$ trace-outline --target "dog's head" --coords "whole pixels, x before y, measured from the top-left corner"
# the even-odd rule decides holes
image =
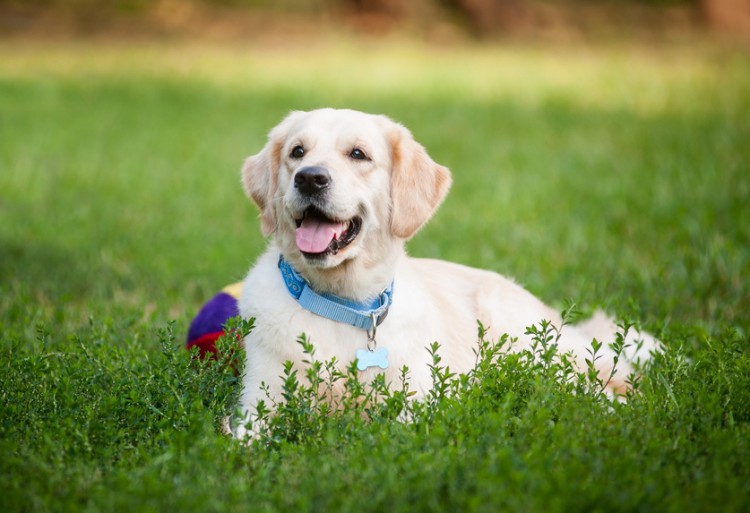
[[[321,109],[309,112],[293,112],[270,132],[268,143],[258,154],[247,159],[242,171],[244,189],[260,208],[262,232],[267,236],[273,234],[285,257],[298,267],[323,270],[335,268],[343,263],[363,257],[375,262],[415,233],[432,215],[447,193],[451,183],[450,171],[432,161],[422,146],[415,142],[408,130],[384,116],[366,114],[350,110]]]

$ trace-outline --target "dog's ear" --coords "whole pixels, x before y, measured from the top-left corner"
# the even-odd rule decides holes
[[[256,204],[260,211],[261,227],[262,233],[266,236],[272,235],[276,228],[275,210],[273,203],[273,197],[277,188],[277,171],[280,160],[280,143],[269,143],[259,154],[246,158],[242,170],[242,182],[246,193]]]
[[[266,236],[271,235],[276,229],[276,214],[274,204],[274,199],[278,189],[278,176],[283,145],[290,128],[295,120],[304,113],[300,112],[293,112],[270,132],[266,146],[257,154],[246,159],[242,168],[242,182],[245,192],[258,206],[261,216],[261,231]]]
[[[406,239],[410,238],[428,221],[447,194],[452,182],[450,171],[432,160],[422,146],[414,140],[410,132],[402,126],[390,121],[389,141],[391,146],[392,159],[391,190],[392,207],[391,216],[391,231],[393,235]]]

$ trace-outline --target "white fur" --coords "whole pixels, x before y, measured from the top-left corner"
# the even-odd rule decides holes
[[[321,109],[313,112],[294,112],[270,133],[268,145],[258,154],[248,159],[242,172],[245,189],[260,207],[263,232],[273,237],[266,253],[259,258],[245,280],[239,307],[242,317],[256,319],[256,328],[245,340],[247,359],[240,408],[251,417],[259,400],[265,398],[259,386],[265,382],[273,398],[279,400],[283,363],[288,360],[301,369],[304,355],[296,340],[302,332],[309,336],[321,361],[335,357],[343,369],[354,359],[356,350],[367,347],[366,331],[320,317],[300,307],[288,293],[278,269],[278,258],[282,254],[315,289],[359,300],[375,297],[394,279],[393,302],[386,320],[377,328],[377,345],[388,349],[390,366],[385,372],[386,381],[395,382],[402,366],[408,366],[411,389],[423,395],[432,384],[428,365],[431,361],[426,346],[439,341],[442,363],[455,372],[466,372],[474,365],[477,340],[477,319],[488,327],[491,341],[506,333],[519,339],[513,349],[526,348],[532,342],[525,329],[545,319],[560,327],[560,315],[511,280],[497,274],[443,261],[413,258],[405,255],[404,242],[431,217],[449,189],[451,177],[447,169],[434,163],[406,129],[387,118],[348,110]],[[302,203],[292,183],[295,170],[308,165],[324,166],[333,177],[328,208],[343,219],[359,214],[363,220],[362,231],[351,245],[321,261],[310,262],[297,250],[294,239],[295,220]],[[561,351],[571,351],[580,367],[594,337],[606,344],[614,340],[616,326],[607,316],[599,312],[586,323],[562,328]],[[657,345],[650,335],[631,331],[627,341],[643,340],[639,354],[627,353],[628,358],[645,358]],[[609,387],[620,392],[626,387],[625,378],[633,369],[623,361]],[[596,363],[601,373],[608,375],[612,365],[612,351],[603,348],[604,357]],[[371,161],[357,161],[348,157],[353,147],[365,149]],[[288,156],[296,144],[305,145],[305,157],[300,160]],[[383,370],[370,368],[360,374],[366,381]]]

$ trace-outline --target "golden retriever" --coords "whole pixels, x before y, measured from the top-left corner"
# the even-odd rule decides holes
[[[245,339],[247,358],[240,405],[248,420],[254,415],[257,402],[267,394],[279,400],[283,365],[288,359],[299,369],[305,356],[296,340],[304,332],[316,347],[316,357],[323,361],[335,358],[344,368],[356,358],[362,361],[361,379],[368,380],[383,371],[388,382],[395,382],[403,365],[409,368],[410,388],[420,396],[432,386],[427,346],[437,340],[442,363],[455,372],[466,372],[474,366],[478,319],[487,328],[490,341],[506,333],[518,339],[513,350],[529,347],[528,327],[546,319],[560,328],[560,315],[514,282],[496,273],[447,262],[406,256],[404,245],[431,217],[451,187],[450,170],[434,162],[406,128],[384,116],[348,110],[322,109],[309,112],[293,112],[271,131],[265,148],[246,160],[241,174],[245,191],[259,207],[262,233],[271,238],[269,247],[247,274],[239,304],[240,315],[255,318],[256,327]],[[608,375],[614,362],[607,344],[615,339],[616,324],[600,312],[587,322],[561,329],[560,351],[570,351],[580,367],[594,338],[605,343],[603,357],[596,362],[600,373]],[[627,358],[646,358],[657,342],[646,333],[629,332]],[[623,391],[631,366],[623,361],[609,386],[614,391]],[[313,300],[296,298],[302,288]],[[241,425],[236,434],[246,433]]]

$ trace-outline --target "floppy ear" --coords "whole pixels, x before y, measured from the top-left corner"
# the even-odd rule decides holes
[[[436,163],[431,159],[424,148],[414,140],[410,132],[402,126],[394,123],[395,127],[390,134],[392,157],[391,190],[392,207],[391,218],[391,231],[395,236],[406,239],[414,235],[429,219],[446,196],[452,181],[450,172],[447,168]]]
[[[303,113],[299,112],[294,112],[289,115],[277,126],[271,130],[266,146],[257,154],[246,159],[241,172],[243,188],[248,196],[257,204],[261,215],[261,231],[266,236],[271,235],[276,229],[276,215],[274,205],[274,198],[278,189],[278,174],[281,161],[281,151],[293,120]]]
[[[246,193],[256,204],[260,211],[261,229],[264,236],[270,236],[276,229],[275,211],[273,203],[273,197],[277,188],[277,171],[280,160],[280,145],[269,143],[261,152],[246,159],[242,169],[242,182]]]

